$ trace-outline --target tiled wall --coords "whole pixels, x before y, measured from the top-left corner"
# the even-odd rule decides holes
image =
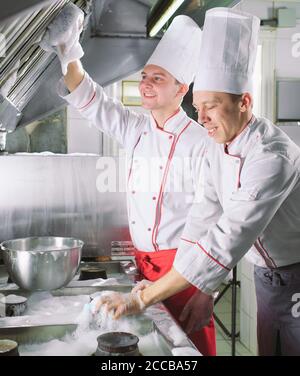
[[[102,154],[102,134],[87,120],[82,118],[81,114],[75,109],[68,105],[67,116],[67,131],[68,149],[68,153],[83,153]]]
[[[255,355],[257,354],[257,337],[256,330],[257,318],[256,320],[257,308],[254,281],[253,274],[253,270],[254,266],[247,261],[248,260],[243,259],[240,264],[241,295],[240,300],[240,339],[243,344]]]

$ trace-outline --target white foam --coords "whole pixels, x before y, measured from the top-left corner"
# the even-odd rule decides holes
[[[82,310],[85,304],[89,303],[89,295],[65,296],[60,296],[56,297],[51,295],[51,293],[47,292],[33,293],[28,300],[28,308],[26,312],[27,315],[38,315],[47,316],[64,315],[68,315],[71,313],[75,314],[79,314]]]
[[[169,328],[168,333],[168,334],[172,341],[175,347],[176,346],[181,346],[186,345],[187,339],[185,334],[178,326],[174,325],[173,325]]]
[[[202,356],[200,352],[199,352],[195,349],[191,347],[177,347],[173,349],[172,350],[172,354],[175,356]]]

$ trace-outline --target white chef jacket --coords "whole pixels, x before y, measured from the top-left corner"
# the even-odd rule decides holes
[[[222,145],[210,140],[207,146],[207,151],[203,163],[203,174],[201,178],[201,196],[190,212],[174,262],[175,269],[194,285],[209,294],[216,290],[229,272],[246,253],[249,259],[256,265],[273,268],[284,266],[300,262],[300,149],[284,132],[267,120],[253,118],[241,134],[228,145],[228,150]]]
[[[167,120],[163,129],[158,128],[152,115],[138,114],[125,108],[119,101],[109,98],[104,92],[102,87],[97,84],[85,73],[84,79],[72,93],[68,94],[63,79],[59,80],[58,92],[62,97],[79,111],[83,117],[87,118],[99,129],[115,139],[126,149],[127,167],[127,199],[129,226],[133,243],[137,249],[148,252],[171,249],[178,247],[188,212],[192,205],[194,197],[204,152],[206,135],[205,130],[196,122],[189,118],[185,112],[180,108],[177,113]]]

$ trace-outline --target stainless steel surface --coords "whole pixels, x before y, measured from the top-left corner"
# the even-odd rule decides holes
[[[0,126],[0,152],[1,152],[5,151],[6,147],[6,141],[7,131],[1,128],[1,123]]]
[[[76,324],[46,325],[41,325],[33,326],[35,325],[21,326],[5,327],[1,326],[1,320],[0,322],[0,339],[8,338],[15,341],[20,344],[23,344],[37,342],[46,342],[53,339],[59,339],[63,337],[68,334],[70,334],[76,330],[77,326]]]
[[[56,0],[23,0],[22,2],[20,1],[5,1],[5,5],[4,9],[1,9],[0,17],[0,21],[8,18],[12,16],[23,12],[29,9],[33,9],[37,8],[38,9],[45,5],[55,1]]]
[[[67,315],[60,311],[55,310],[55,315],[49,315],[47,307],[46,310],[47,314],[39,313],[33,308],[33,315],[24,313],[25,316],[0,318],[0,338],[9,338],[17,341],[21,344],[42,343],[46,342],[52,339],[58,339],[63,337],[68,333],[67,343],[77,328],[78,319],[78,315],[81,309],[77,307],[75,313],[75,308],[70,309],[64,303],[63,307],[68,313]],[[143,315],[131,317],[129,322],[126,323],[126,330],[139,336],[141,344],[142,337],[146,335],[146,342],[144,342],[144,347],[140,347],[142,355],[172,355],[172,349],[178,345],[178,335],[175,342],[174,337],[170,337],[169,329],[173,326],[177,326],[177,335],[181,333],[180,338],[180,346],[195,348],[188,338],[177,325],[168,312],[162,304],[157,304],[146,309]],[[130,292],[133,286],[134,277],[130,274],[126,274],[126,270],[130,268],[132,262],[127,262],[123,261],[115,262],[108,262],[81,263],[81,265],[96,265],[100,267],[104,265],[111,275],[118,273],[124,273],[124,281],[127,280],[127,284],[95,286],[87,285],[83,285],[76,287],[71,287],[74,280],[66,287],[52,291],[45,296],[40,293],[34,293],[14,288],[13,285],[1,285],[1,281],[6,280],[6,274],[0,264],[0,296],[15,295],[23,296],[28,298],[28,307],[33,302],[38,303],[39,299],[48,299],[52,295],[53,298],[64,299],[59,302],[63,302],[65,297],[70,302],[75,302],[73,298],[78,296],[78,300],[81,304],[103,291],[116,291],[124,293]],[[153,341],[151,354],[142,353],[145,348],[145,343],[149,343],[149,340]],[[117,325],[116,330],[123,331],[125,326],[121,327]],[[52,303],[48,302],[48,307],[52,306]],[[128,330],[134,327],[134,331]],[[90,281],[80,281],[85,283]]]
[[[0,114],[1,112],[0,121],[1,125],[0,126],[0,131],[6,131],[6,132],[15,130],[16,127],[21,117],[21,113],[9,99],[5,97],[0,93]]]
[[[11,113],[5,114],[6,108],[0,107],[3,117],[3,127],[13,131],[17,124],[24,125],[41,118],[61,108],[65,103],[57,94],[56,90],[57,82],[61,76],[61,68],[55,54],[46,53],[37,45],[47,26],[68,1],[64,0],[58,0],[46,5],[41,9],[24,14],[0,23],[0,32],[6,40],[6,52],[4,57],[0,58],[0,87],[4,89],[13,105],[22,115],[17,118]],[[95,79],[104,86],[115,81],[141,68],[157,44],[157,40],[143,40],[145,36],[145,21],[149,8],[146,4],[137,3],[131,0],[116,1],[112,0],[93,1],[89,0],[72,0],[75,4],[85,11],[86,15],[84,32],[81,37],[85,55],[83,59],[84,66]],[[114,41],[99,34],[102,30],[106,34],[107,24],[102,28],[107,19],[109,19],[109,26],[117,29],[122,35],[124,24],[141,35],[133,44],[130,37],[126,38],[118,38]],[[94,17],[90,17],[92,11]],[[100,58],[102,64],[98,63]]]
[[[16,318],[12,317],[0,319],[0,338],[6,338],[14,340],[23,345],[35,343],[43,343],[55,339],[62,339],[65,335],[74,333],[77,328],[77,316],[71,313],[67,315],[54,317],[50,316],[25,316]],[[161,303],[148,308],[145,314],[134,317],[136,335],[140,337],[153,333],[155,333],[159,342],[154,342],[152,351],[155,353],[148,355],[172,356],[172,350],[175,346],[174,341],[169,335],[168,331],[171,326],[178,326]],[[97,292],[106,291],[112,291],[129,292],[133,286],[109,286],[70,288],[65,288],[53,291],[52,294],[55,297],[91,295]],[[11,294],[26,296],[30,296],[29,291],[15,290],[0,290],[0,294],[6,295]],[[183,346],[189,347],[195,349],[194,345],[190,341],[182,331],[182,337],[181,342]],[[143,354],[141,346],[140,349],[144,356],[149,354]]]
[[[50,3],[46,2],[42,9],[30,10],[20,16],[16,7],[4,5],[12,14],[15,10],[16,17],[0,22],[0,33],[4,36],[7,45],[6,56],[0,59],[0,87],[10,82],[8,93],[8,98],[20,113],[19,117],[4,115],[5,119],[4,128],[15,129],[16,125],[21,126],[43,117],[61,108],[65,103],[57,94],[56,90],[57,82],[61,75],[61,68],[55,55],[43,52],[38,46],[38,42],[47,26],[68,0],[58,0]],[[159,40],[146,38],[146,30],[147,18],[154,1],[150,0],[74,0],[73,2],[86,12],[85,27],[81,41],[85,54],[82,60],[85,68],[96,81],[105,86],[117,81],[142,68],[155,48]],[[232,7],[241,1],[238,0],[203,0],[199,1],[186,1],[180,12],[192,16],[201,27],[203,24],[205,11],[212,7],[221,6]],[[7,110],[3,106],[2,113]]]
[[[64,0],[57,0],[50,3],[45,3],[43,8],[40,7],[34,11],[30,10],[24,14],[15,16],[13,19],[6,20],[0,23],[0,32],[2,37],[5,41],[5,51],[4,56],[0,57],[0,86],[3,95],[7,96],[8,100],[12,103],[12,107],[19,111],[18,117],[14,116],[13,110],[8,112],[7,106],[0,102],[0,109],[3,127],[12,131],[20,121],[23,122],[27,119],[22,120],[22,111],[34,94],[44,79],[43,74],[55,58],[54,54],[44,52],[39,46],[39,42],[47,26],[59,12],[68,1]],[[75,4],[84,9],[87,3],[85,0],[74,0]]]
[[[81,258],[81,252],[83,244],[81,240],[71,238],[53,237],[33,237],[29,238],[17,239],[4,242],[0,245],[6,267],[10,276],[15,283],[23,289],[32,291],[39,290],[54,290],[66,285],[72,280],[78,268]]]
[[[72,237],[84,240],[83,256],[110,255],[111,244],[112,240],[130,240],[129,235],[125,193],[113,192],[99,192],[97,188],[97,180],[100,174],[103,164],[100,156],[60,155],[9,155],[0,157],[0,168],[2,179],[0,202],[0,242],[11,239],[33,236],[49,236]],[[116,169],[122,168],[122,163],[116,158]]]

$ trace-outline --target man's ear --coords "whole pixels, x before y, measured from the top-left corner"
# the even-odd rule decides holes
[[[250,93],[244,93],[240,102],[240,110],[241,112],[245,112],[252,108],[253,104],[253,99]]]
[[[187,93],[189,90],[189,85],[185,84],[181,84],[177,86],[179,86],[178,92],[177,92],[180,96],[184,97]]]

